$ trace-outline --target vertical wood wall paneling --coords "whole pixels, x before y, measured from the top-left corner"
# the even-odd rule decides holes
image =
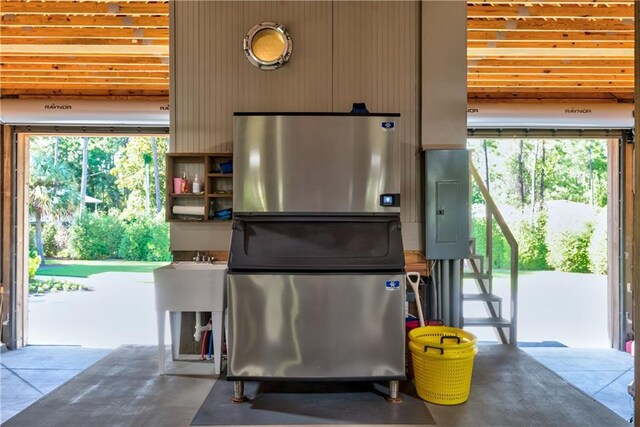
[[[16,251],[16,279],[17,311],[16,316],[17,344],[19,348],[28,345],[28,308],[29,284],[27,263],[29,246],[29,214],[27,198],[28,194],[29,164],[28,153],[28,137],[20,133],[17,148],[17,172],[16,176],[17,186]]]
[[[172,20],[174,46],[172,64],[176,92],[172,98],[175,111],[172,126],[176,138],[175,145],[177,152],[230,152],[232,148],[232,118],[235,111],[331,111],[331,2],[226,2],[190,1],[186,2],[174,2]],[[274,71],[262,71],[254,67],[246,60],[242,48],[242,39],[254,25],[264,21],[281,22],[288,28],[293,40],[293,51],[291,61],[281,69]]]
[[[420,189],[420,165],[418,128],[420,51],[420,4],[416,2],[333,2],[333,112],[350,112],[353,102],[365,102],[370,112],[401,113],[399,159],[401,174],[402,214],[405,249],[421,249],[420,223],[422,216]]]
[[[625,238],[623,251],[624,267],[624,275],[625,283],[623,283],[625,295],[625,306],[621,308],[632,316],[634,311],[633,302],[634,298],[632,261],[633,253],[633,234],[635,217],[634,212],[634,162],[635,144],[629,144],[625,143],[623,148],[625,165],[624,166],[625,173],[624,178],[624,195],[625,199],[624,208],[624,236]],[[634,325],[623,324],[625,331],[629,332],[631,337],[633,335]]]
[[[1,239],[0,280],[3,285],[3,297],[1,313],[0,328],[2,328],[2,342],[9,344],[10,329],[9,325],[3,327],[2,323],[7,319],[11,309],[10,301],[11,297],[11,260],[10,256],[11,252],[11,213],[12,203],[11,199],[12,191],[12,128],[7,125],[1,125],[1,142],[2,146],[0,150],[2,157],[1,173],[2,199],[0,205],[2,209]]]
[[[186,2],[172,2],[171,17],[172,72],[171,123],[173,152],[232,152],[233,113],[237,111],[331,111],[331,2],[224,2],[190,1]],[[261,71],[251,65],[247,60],[242,49],[242,40],[253,26],[264,21],[282,22],[293,37],[293,51],[290,63],[277,71]],[[231,225],[223,223],[195,224],[171,223],[171,250],[205,250],[228,249]]]
[[[636,172],[633,179],[634,198],[631,200],[636,214],[640,211],[640,149],[638,148],[639,140],[637,131],[640,127],[640,68],[637,63],[640,59],[640,43],[636,42],[634,51],[635,57],[634,75],[635,75],[634,93],[635,103],[635,122],[634,163]],[[635,217],[632,232],[633,251],[632,260],[632,287],[635,298],[632,312],[635,332],[638,330],[638,322],[640,322],[640,301],[637,299],[640,294],[640,221]],[[634,384],[636,385],[634,395],[634,426],[640,426],[640,357],[634,357]],[[635,39],[637,42],[640,32],[640,2],[634,2],[634,18]],[[634,347],[636,355],[640,355],[640,340],[635,337]]]
[[[176,29],[176,14],[175,1],[169,1],[169,9],[171,24],[169,30],[170,43],[169,50],[169,57],[170,65],[169,69],[170,81],[169,101],[170,109],[170,135],[167,152],[176,152],[176,139],[174,122],[176,124],[176,95],[181,92],[178,91],[176,85],[177,79],[175,78],[176,66],[175,62],[176,54],[176,47],[177,41],[175,33]]]
[[[620,201],[621,194],[620,170],[621,152],[618,139],[609,139],[607,146],[607,156],[608,160],[607,175],[607,214],[608,218],[607,225],[607,236],[609,236],[609,242],[607,250],[608,271],[607,280],[607,303],[608,333],[610,345],[615,348],[624,350],[624,346],[620,339],[620,311],[621,307],[620,300],[620,273],[619,269],[620,243],[620,236],[618,231],[621,227],[620,220]]]
[[[466,2],[456,1],[427,1],[422,4],[422,131],[422,145],[424,149],[453,149],[466,148],[467,128],[466,116],[467,108],[467,83]]]
[[[403,201],[402,214],[407,249],[420,249],[421,192],[419,148],[420,2],[331,2],[321,1],[287,2],[283,1],[225,2],[191,1],[172,3],[171,14],[172,92],[171,103],[173,152],[232,152],[233,112],[314,111],[350,111],[353,102],[366,101],[370,111],[402,113],[400,158]],[[290,62],[277,71],[260,71],[247,61],[242,50],[242,41],[249,29],[263,21],[281,22],[286,26],[293,40],[293,50]],[[170,225],[172,250],[226,249],[228,243],[229,226],[224,224],[174,224]]]

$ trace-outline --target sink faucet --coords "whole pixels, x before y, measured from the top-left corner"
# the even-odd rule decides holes
[[[198,251],[196,255],[193,259],[193,261],[198,262],[202,261],[201,260],[201,257],[199,252]]]

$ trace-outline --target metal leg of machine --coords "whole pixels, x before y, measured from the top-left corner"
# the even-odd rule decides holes
[[[244,381],[234,381],[234,395],[231,399],[233,403],[243,403],[248,401],[248,399],[244,394]]]
[[[399,395],[399,381],[397,380],[391,380],[389,383],[389,388],[390,392],[388,398],[387,396],[387,401],[391,403],[398,403],[402,402],[402,399]]]

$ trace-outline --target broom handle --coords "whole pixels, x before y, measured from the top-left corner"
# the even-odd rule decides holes
[[[425,326],[424,318],[422,309],[422,305],[420,299],[419,292],[420,274],[415,272],[406,273],[407,279],[413,290],[415,297],[415,302],[416,302],[419,321],[421,327]]]

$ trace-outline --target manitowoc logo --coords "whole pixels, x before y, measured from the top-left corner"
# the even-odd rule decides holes
[[[169,109],[169,104],[161,106],[160,107],[160,111],[169,111],[170,107]]]
[[[44,109],[49,109],[64,110],[68,110],[72,109],[72,106],[67,104],[63,105],[55,104],[48,104],[44,106]]]
[[[565,111],[566,114],[588,114],[592,113],[592,110],[588,108],[569,108],[565,109]]]

